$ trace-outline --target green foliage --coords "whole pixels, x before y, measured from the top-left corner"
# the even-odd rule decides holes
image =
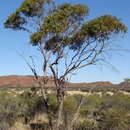
[[[41,97],[40,97],[37,95],[35,95],[30,92],[25,92],[21,95],[18,95],[17,100],[19,99],[19,107],[22,109],[19,109],[19,112],[21,112],[20,117],[21,115],[24,119],[25,117],[25,122],[27,122],[34,118],[35,114],[41,111],[41,110],[44,111],[44,105],[42,100]]]
[[[64,101],[64,106],[63,104],[64,108],[63,106],[63,111],[68,114],[73,114],[76,110],[77,106],[77,102],[74,97],[67,97]]]
[[[2,125],[6,123],[6,126],[11,126],[20,118],[24,119],[25,124],[26,123],[30,121],[30,120],[34,118],[35,114],[39,111],[39,107],[43,107],[41,105],[41,98],[39,96],[35,95],[35,96],[30,93],[32,92],[26,92],[21,95],[16,95],[2,91],[1,93],[0,91],[0,124]]]
[[[18,112],[19,114],[18,107],[19,109],[18,102],[14,96],[10,94],[8,94],[5,92],[0,92],[0,129],[5,129],[3,128],[7,129],[6,126],[9,127],[13,125],[15,120],[17,120]]]
[[[43,30],[45,33],[46,34],[51,33],[55,33],[57,34],[65,32],[66,29],[69,29],[69,26],[72,24],[76,23],[79,17],[84,16],[88,12],[86,7],[82,5],[75,5],[67,4],[68,3],[64,4],[58,7],[58,9],[57,9],[50,15],[45,18],[45,21],[43,25]]]
[[[21,6],[18,10],[20,12],[21,12],[26,16],[30,17],[37,16],[42,9],[43,9],[43,4],[47,1],[45,0],[24,0],[24,1]]]
[[[82,46],[81,45],[86,43],[86,38],[89,39],[93,39],[99,42],[103,41],[108,40],[110,39],[112,34],[126,33],[127,29],[125,25],[122,23],[121,23],[119,19],[110,15],[105,15],[90,21],[83,24],[82,27],[73,33],[68,34],[67,36],[63,38],[61,34],[64,33],[66,33],[66,30],[74,29],[73,27],[71,28],[72,25],[77,27],[78,29],[78,26],[76,25],[79,19],[79,17],[77,17],[73,14],[71,17],[71,12],[67,13],[66,10],[61,10],[63,11],[53,12],[55,13],[47,17],[46,18],[41,30],[39,32],[35,33],[31,36],[31,42],[35,45],[37,45],[40,40],[50,34],[53,33],[57,36],[55,38],[55,36],[50,39],[46,42],[46,48],[49,48],[49,50],[52,50],[58,46],[58,44],[62,44],[59,46],[62,46],[71,45],[70,49],[77,49]],[[80,16],[82,16],[81,13]],[[76,11],[75,13],[77,13]]]
[[[108,95],[104,95],[101,97],[95,96],[97,95],[86,96],[86,103],[85,101],[80,111],[80,116],[79,120],[81,123],[78,122],[76,126],[75,124],[75,127],[80,130],[81,129],[88,130],[86,129],[93,130],[112,130],[110,129],[119,130],[126,130],[130,127],[129,122],[129,118],[130,110],[129,112],[130,103],[129,105],[130,96],[119,93],[116,93],[112,96]],[[84,123],[88,121],[93,121],[96,123]],[[94,128],[92,127],[97,126]]]
[[[5,27],[7,28],[11,28],[15,30],[17,30],[21,29],[23,24],[26,24],[26,22],[25,18],[21,17],[19,13],[20,12],[17,12],[9,16],[7,21],[5,23]]]
[[[125,78],[124,81],[126,82],[130,82],[130,78]]]
[[[52,33],[57,34],[55,35],[60,35],[61,33],[65,33],[66,31],[66,30],[70,29],[70,26],[75,25],[76,27],[77,22],[80,22],[81,18],[82,20],[84,16],[88,14],[88,8],[83,5],[77,4],[79,5],[73,5],[66,3],[62,5],[57,7],[58,8],[54,10],[52,14],[51,14],[46,17],[41,29],[38,32],[34,33],[31,37],[31,43],[32,41],[33,45],[37,45],[40,41],[41,39],[46,37],[48,35]],[[57,47],[57,41],[59,44],[62,40],[63,41],[62,37],[56,36],[58,37],[53,37],[53,38],[48,40],[46,43],[46,49],[50,50],[51,48],[52,50]],[[66,39],[65,38],[63,43],[62,41],[62,44],[66,45],[68,40]]]
[[[88,22],[85,24],[83,26],[80,32],[82,33],[80,34],[85,36],[85,37],[87,36],[91,38],[91,37],[94,38],[98,38],[98,37],[104,40],[109,38],[110,34],[115,33],[117,34],[121,32],[125,33],[127,30],[127,29],[120,21],[120,20],[115,17],[114,17],[110,15],[105,15],[101,16]]]
[[[130,97],[121,93],[116,93],[112,96],[103,96],[102,103],[102,107],[110,108],[114,106],[114,108],[119,109],[117,108],[122,108],[122,107],[126,109],[124,110],[128,111],[130,108],[130,102],[129,104]]]
[[[58,53],[59,49],[60,49],[64,47],[68,47],[75,50],[79,49],[84,44],[86,44],[86,40],[93,39],[99,42],[103,41],[108,40],[110,39],[112,34],[126,33],[127,31],[127,27],[117,18],[110,15],[104,15],[89,21],[86,21],[86,16],[88,15],[89,11],[88,7],[84,5],[80,4],[73,4],[65,3],[51,7],[52,4],[53,6],[53,1],[49,0],[24,0],[20,7],[17,9],[15,13],[8,17],[7,21],[5,23],[5,27],[7,28],[23,30],[27,30],[26,28],[30,22],[31,19],[28,19],[33,17],[32,21],[37,21],[38,25],[38,27],[35,23],[36,29],[32,35],[31,33],[30,40],[33,46],[34,45],[44,44],[46,50],[51,50]],[[45,43],[42,43],[42,42],[44,38]],[[40,23],[40,28],[39,26]]]
[[[74,127],[74,130],[99,130],[98,127],[98,125],[96,121],[92,119],[85,119],[87,120],[82,120],[77,123]]]
[[[28,24],[29,20],[28,22],[28,18],[36,17],[42,15],[44,8],[44,4],[48,3],[48,4],[52,1],[50,0],[24,0],[20,7],[17,10],[16,8],[16,12],[10,15],[4,24],[5,26],[5,28],[10,28],[16,30],[26,30],[26,27],[23,27]]]
[[[55,119],[57,114],[58,109],[58,105],[59,106],[55,95],[51,94],[53,95],[49,95],[49,99],[48,102],[49,100],[49,105],[50,109],[49,110],[49,114],[50,118],[51,118]]]
[[[83,103],[80,109],[80,112],[78,118],[74,124],[73,129],[74,130],[112,130],[110,129],[119,130],[127,130],[130,126],[130,105],[129,100],[130,102],[130,96],[119,93],[115,93],[113,96],[105,95],[101,97],[98,96],[94,94],[90,96],[85,96],[84,99]],[[27,123],[29,125],[31,121],[35,118],[35,115],[42,113],[46,114],[46,110],[43,108],[45,108],[40,96],[37,94],[31,91],[25,92],[24,93],[19,95],[19,94],[15,95],[12,93],[8,93],[4,91],[0,91],[0,129],[3,130],[7,129],[8,130],[17,120],[22,119],[23,123]],[[81,96],[79,95],[72,95],[74,96],[69,96],[64,100],[63,111],[63,126],[69,126],[76,112]],[[58,105],[57,100],[55,95],[51,94],[50,94],[48,99],[50,108],[49,113],[50,118],[53,122],[54,123],[55,122],[58,110]],[[48,124],[46,121],[46,128]],[[37,124],[38,126],[38,121]]]
[[[128,113],[124,110],[121,108],[116,109],[112,108],[108,109],[107,109],[103,111],[101,111],[100,116],[99,123],[99,127],[104,130],[105,130],[106,128],[110,130],[112,129],[117,130],[121,129],[119,130],[125,130],[129,128],[129,126],[127,116]]]

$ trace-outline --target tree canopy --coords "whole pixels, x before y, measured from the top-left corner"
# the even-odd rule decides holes
[[[82,45],[88,43],[89,40],[93,41],[101,42],[110,39],[112,34],[126,33],[127,29],[127,27],[116,17],[109,15],[104,15],[94,19],[87,21],[87,17],[85,17],[89,15],[89,10],[87,6],[80,4],[76,4],[64,3],[60,5],[55,6],[51,6],[53,5],[53,1],[49,0],[24,0],[24,1],[18,9],[16,9],[16,12],[10,15],[5,23],[5,28],[10,28],[16,30],[24,30],[30,32],[32,32],[30,36],[30,44],[31,42],[33,46],[34,45],[44,44],[46,50],[52,50],[56,52],[59,49],[63,47],[69,46],[69,48],[75,50],[79,49]],[[28,25],[32,19],[33,22],[35,18],[36,19],[38,24],[36,29],[32,31],[28,31],[31,29],[27,29]]]

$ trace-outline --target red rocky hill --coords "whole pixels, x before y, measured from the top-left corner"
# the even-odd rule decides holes
[[[5,86],[10,87],[27,87],[38,86],[38,84],[35,79],[34,76],[22,76],[13,75],[9,76],[0,76],[0,87],[7,87]],[[52,79],[50,77],[49,79],[48,86],[54,86],[54,83]]]
[[[32,87],[36,86],[37,87],[38,85],[34,77],[35,76],[22,76],[13,75],[9,76],[0,76],[0,87]],[[68,83],[68,86],[73,87],[94,87],[98,88],[96,87],[101,88],[99,87],[111,88],[113,87],[116,88],[114,87],[119,88],[117,87],[122,88],[130,88],[130,83],[128,82],[123,82],[119,84],[113,84],[110,82],[94,82],[92,83]],[[49,81],[47,86],[51,87],[55,86],[54,83],[53,78],[49,78],[48,77]],[[42,78],[41,76],[40,78]]]

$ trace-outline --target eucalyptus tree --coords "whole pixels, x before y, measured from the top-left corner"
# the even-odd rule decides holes
[[[104,59],[104,55],[111,50],[109,46],[114,46],[109,43],[113,37],[113,35],[121,35],[127,33],[127,28],[117,17],[110,15],[106,14],[90,20],[88,20],[89,10],[87,6],[82,4],[77,4],[65,3],[59,4],[52,0],[24,0],[18,9],[13,13],[9,16],[4,24],[5,28],[9,28],[15,30],[25,31],[29,33],[30,37],[29,37],[31,45],[36,47],[42,55],[43,59],[42,63],[43,68],[42,69],[44,77],[47,77],[51,75],[54,79],[55,84],[57,93],[57,99],[59,103],[59,110],[62,106],[67,84],[65,83],[70,75],[77,70],[81,69],[87,66],[92,65]],[[44,89],[47,82],[46,78],[41,81],[35,70],[35,68],[30,66],[31,69],[39,83],[42,87],[43,94],[44,96],[44,100],[46,100],[46,97]],[[59,119],[61,115],[61,112],[59,112]],[[59,128],[59,122],[58,125]]]

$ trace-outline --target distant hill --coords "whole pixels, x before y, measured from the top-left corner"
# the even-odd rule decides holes
[[[96,87],[101,86],[108,87],[116,85],[111,83],[112,82],[105,82],[101,81],[99,82],[85,83],[70,83],[70,85],[68,86],[75,87],[80,87],[78,86],[85,87],[93,87],[91,86]]]
[[[23,76],[11,75],[9,76],[0,76],[0,87],[21,87],[19,88],[24,87],[38,87],[38,84],[35,79],[34,76]],[[68,86],[72,88],[77,88],[79,87],[85,89],[83,88],[88,88],[92,87],[97,88],[110,88],[123,89],[121,90],[128,89],[129,91],[130,87],[130,83],[128,82],[123,82],[119,84],[113,84],[110,82],[104,82],[100,81],[102,82],[85,83],[68,83]],[[54,78],[48,78],[49,81],[47,85],[48,87],[52,87],[55,86],[53,79]],[[42,78],[41,76],[40,78]]]
[[[7,87],[5,86],[10,87],[32,87],[33,86],[37,87],[38,85],[38,84],[35,79],[34,76],[23,76],[12,75],[8,76],[0,76],[0,87]],[[54,86],[54,84],[53,79],[49,78],[48,86]],[[41,76],[40,78],[42,78]]]

